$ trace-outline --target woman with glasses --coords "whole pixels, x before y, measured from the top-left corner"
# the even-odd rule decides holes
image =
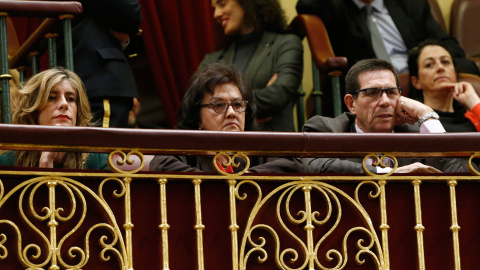
[[[413,87],[411,91],[414,97],[435,110],[440,117],[441,122],[447,132],[470,132],[480,131],[480,99],[472,85],[467,82],[458,82],[458,75],[451,55],[446,49],[442,43],[433,40],[429,40],[419,44],[419,45],[410,51],[408,60],[411,83]]]
[[[178,128],[190,130],[225,131],[231,131],[238,132],[255,130],[255,107],[249,86],[241,75],[234,67],[219,63],[214,63],[196,71],[191,78],[188,89],[182,101],[179,114]],[[215,172],[211,157],[180,156],[155,156],[150,164],[150,170],[158,171]],[[251,161],[250,171],[259,172],[294,172],[303,171],[303,168],[298,160],[281,158],[267,161],[266,159],[260,158]],[[227,158],[220,156],[217,163],[218,167],[228,172],[241,171],[244,167],[244,160],[238,160],[242,165],[238,168],[229,167],[225,168],[221,165]]]
[[[297,97],[297,91],[301,83],[303,68],[303,47],[300,39],[296,35],[286,33],[286,18],[278,0],[212,0],[213,14],[214,19],[222,28],[224,38],[228,40],[228,44],[221,49],[206,55],[199,67],[200,68],[212,63],[220,62],[232,64],[239,70],[251,87],[253,96],[257,106],[257,121],[260,130],[269,131],[295,131],[293,117],[293,107]]]

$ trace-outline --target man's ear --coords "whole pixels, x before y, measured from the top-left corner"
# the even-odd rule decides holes
[[[422,89],[418,79],[416,76],[411,76],[411,79],[410,77],[412,85],[417,89],[420,90]]]
[[[355,105],[356,101],[352,95],[350,94],[346,94],[344,98],[344,101],[347,107],[351,113],[355,115],[356,113]]]

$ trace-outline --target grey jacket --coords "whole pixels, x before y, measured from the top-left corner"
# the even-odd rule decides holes
[[[280,34],[269,32],[264,32],[253,56],[247,67],[244,77],[251,87],[253,91],[253,96],[257,106],[257,117],[260,118],[272,117],[272,119],[264,124],[261,129],[267,131],[295,131],[293,121],[293,107],[297,97],[297,92],[301,83],[303,71],[303,47],[301,41],[297,36],[289,34]],[[235,42],[226,47],[215,52],[206,55],[199,67],[200,68],[212,63],[221,62],[232,64],[235,52]],[[278,77],[272,85],[265,87],[274,74],[278,74]]]

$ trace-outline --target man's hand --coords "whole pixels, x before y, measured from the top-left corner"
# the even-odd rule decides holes
[[[127,33],[123,33],[115,31],[111,29],[109,29],[110,33],[118,40],[122,47],[122,49],[125,49],[128,45],[130,41],[130,37]]]
[[[433,167],[423,164],[419,162],[415,162],[415,163],[400,167],[399,166],[395,172],[396,173],[441,173],[441,171]]]
[[[418,101],[408,98],[402,96],[398,99],[396,108],[396,112],[397,116],[396,125],[400,125],[406,123],[413,124],[418,121],[421,117],[431,111],[432,111],[432,108]]]

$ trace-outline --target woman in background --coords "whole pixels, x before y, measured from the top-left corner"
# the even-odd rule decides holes
[[[218,63],[214,63],[198,70],[191,77],[188,89],[182,101],[179,115],[178,128],[192,130],[225,131],[241,132],[255,129],[255,107],[248,84],[237,70],[229,65]],[[216,172],[211,156],[162,156],[158,155],[154,157],[150,164],[150,170],[155,171],[209,172]],[[282,158],[272,159],[267,164],[263,158],[255,158],[251,160],[251,167],[248,171],[257,172],[302,172],[303,168],[299,160]],[[222,164],[226,161],[226,157],[220,155],[217,161],[217,166],[227,172],[242,171],[245,167],[245,161],[239,158],[236,162],[241,162],[240,167],[234,168],[230,166],[224,168]]]
[[[440,117],[441,122],[447,132],[471,132],[480,131],[480,99],[472,85],[467,82],[459,82],[457,72],[451,55],[441,43],[433,40],[429,40],[419,44],[419,45],[410,51],[408,60],[411,83],[416,90],[421,90],[422,95],[418,99],[435,110]]]
[[[253,98],[257,105],[257,120],[261,130],[270,131],[295,131],[293,119],[293,106],[301,83],[303,68],[303,45],[297,36],[285,33],[286,25],[286,19],[278,0],[212,0],[212,6],[214,10],[214,18],[221,26],[225,35],[230,38],[230,44],[218,51],[206,55],[199,68],[215,62],[222,62],[234,65],[242,74],[253,90]]]
[[[12,124],[60,126],[70,127],[71,126],[78,126],[85,127],[90,126],[91,114],[89,104],[83,84],[79,77],[74,72],[61,68],[52,68],[35,75],[26,82],[23,88],[19,90],[12,98]],[[0,165],[8,165],[12,166],[58,168],[81,169],[85,168],[92,169],[108,169],[106,162],[107,154],[93,154],[73,152],[24,151],[10,151],[0,156]]]

